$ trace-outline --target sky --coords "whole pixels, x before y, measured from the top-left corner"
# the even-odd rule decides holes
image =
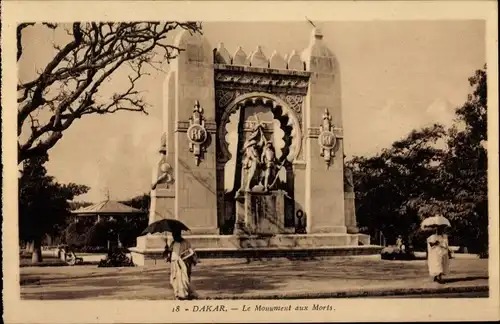
[[[454,117],[454,109],[464,103],[470,90],[468,77],[485,64],[485,25],[483,21],[463,20],[459,21],[391,21],[315,22],[322,30],[325,42],[337,57],[340,65],[345,152],[348,158],[356,155],[369,156],[377,153],[414,129],[438,122],[450,126]],[[104,199],[108,189],[111,199],[127,199],[149,191],[153,168],[159,157],[157,153],[162,129],[162,109],[164,72],[152,70],[139,85],[149,106],[147,115],[125,112],[110,115],[86,116],[76,122],[64,133],[64,137],[49,152],[48,173],[62,183],[71,182],[88,185],[92,190],[76,199],[97,202]],[[248,54],[260,45],[268,58],[275,49],[283,56],[294,50],[301,51],[308,45],[312,27],[305,22],[203,22],[203,33],[214,49],[221,41],[232,55],[240,45]],[[23,36],[26,51],[19,63],[19,76],[21,80],[31,79],[55,53],[52,44],[64,41],[64,36],[43,28],[28,28]],[[110,90],[123,84],[128,75],[122,73],[115,76],[106,87]]]

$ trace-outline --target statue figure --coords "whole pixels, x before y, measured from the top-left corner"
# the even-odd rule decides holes
[[[254,178],[259,167],[260,161],[260,156],[259,152],[265,140],[262,129],[264,126],[262,123],[258,122],[249,137],[244,144],[242,149],[243,157],[242,162],[242,166],[241,185],[240,190],[251,191],[251,183]]]
[[[152,186],[152,190],[155,190],[158,185],[159,184],[163,183],[167,183],[167,184],[171,183],[173,179],[171,173],[171,166],[166,162],[162,162],[160,166],[160,173],[157,179],[153,184]]]
[[[243,167],[241,188],[246,191],[250,191],[251,187],[251,182],[254,177],[258,167],[259,161],[259,154],[256,146],[258,142],[254,139],[250,138],[245,144],[243,148],[243,154],[244,154],[242,162],[242,167]]]
[[[274,183],[273,179],[276,163],[276,158],[274,149],[271,141],[267,141],[263,150],[261,158],[261,161],[264,168],[264,179],[263,184],[265,192],[266,190],[267,192]]]
[[[344,192],[354,192],[354,188],[353,175],[352,169],[350,167],[344,166]]]
[[[161,140],[161,145],[159,151],[161,155],[160,162],[159,160],[158,176],[154,183],[152,185],[152,190],[155,190],[159,184],[166,183],[168,184],[172,182],[173,178],[171,174],[172,169],[170,165],[166,162],[167,147],[166,144],[166,134],[163,134]]]

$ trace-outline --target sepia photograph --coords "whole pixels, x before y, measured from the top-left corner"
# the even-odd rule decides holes
[[[61,19],[19,20],[10,30],[14,31],[12,54],[16,53],[17,115],[6,122],[16,121],[17,141],[10,163],[17,165],[17,181],[7,189],[14,190],[17,231],[7,247],[16,252],[17,300],[24,301],[170,301],[167,314],[224,313],[246,312],[247,320],[255,313],[335,312],[337,300],[361,301],[387,299],[388,304],[404,300],[498,300],[498,245],[498,237],[491,235],[492,216],[498,227],[498,195],[491,206],[491,158],[498,159],[497,120],[491,127],[488,106],[498,113],[498,101],[490,101],[492,78],[497,86],[497,67],[488,51],[487,19],[330,19],[304,11],[301,17],[286,20],[208,19],[156,19]],[[292,304],[285,301],[311,300],[315,303]]]

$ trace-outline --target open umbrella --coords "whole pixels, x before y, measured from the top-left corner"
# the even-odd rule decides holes
[[[151,234],[155,233],[170,232],[185,231],[189,231],[189,228],[184,224],[180,221],[173,219],[161,219],[163,220],[156,221],[148,225],[146,229],[145,228],[141,234],[141,235],[145,235],[149,233]]]
[[[451,227],[450,221],[446,218],[441,215],[437,215],[435,216],[429,217],[425,219],[424,220],[421,224],[421,229],[424,230],[430,230],[435,229],[439,227]]]

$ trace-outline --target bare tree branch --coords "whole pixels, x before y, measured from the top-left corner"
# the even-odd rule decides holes
[[[56,54],[40,73],[32,80],[18,84],[18,162],[45,153],[61,139],[64,131],[70,127],[75,120],[90,114],[111,114],[121,110],[146,113],[147,106],[136,86],[138,81],[147,74],[143,69],[146,65],[159,70],[163,62],[173,60],[183,49],[175,46],[170,42],[171,30],[184,29],[192,33],[201,33],[201,24],[197,22],[135,22],[113,23],[106,22],[74,23],[64,31],[71,37],[66,44],[54,44]],[[128,87],[117,91],[111,95],[105,95],[99,91],[115,72],[124,67],[131,70]],[[18,62],[23,53],[22,34],[27,27],[34,26],[36,23],[22,23],[17,28]],[[55,30],[65,27],[57,24],[43,23],[47,27]],[[41,111],[50,116],[42,123],[38,116]],[[30,127],[25,127],[26,121],[30,121]]]

